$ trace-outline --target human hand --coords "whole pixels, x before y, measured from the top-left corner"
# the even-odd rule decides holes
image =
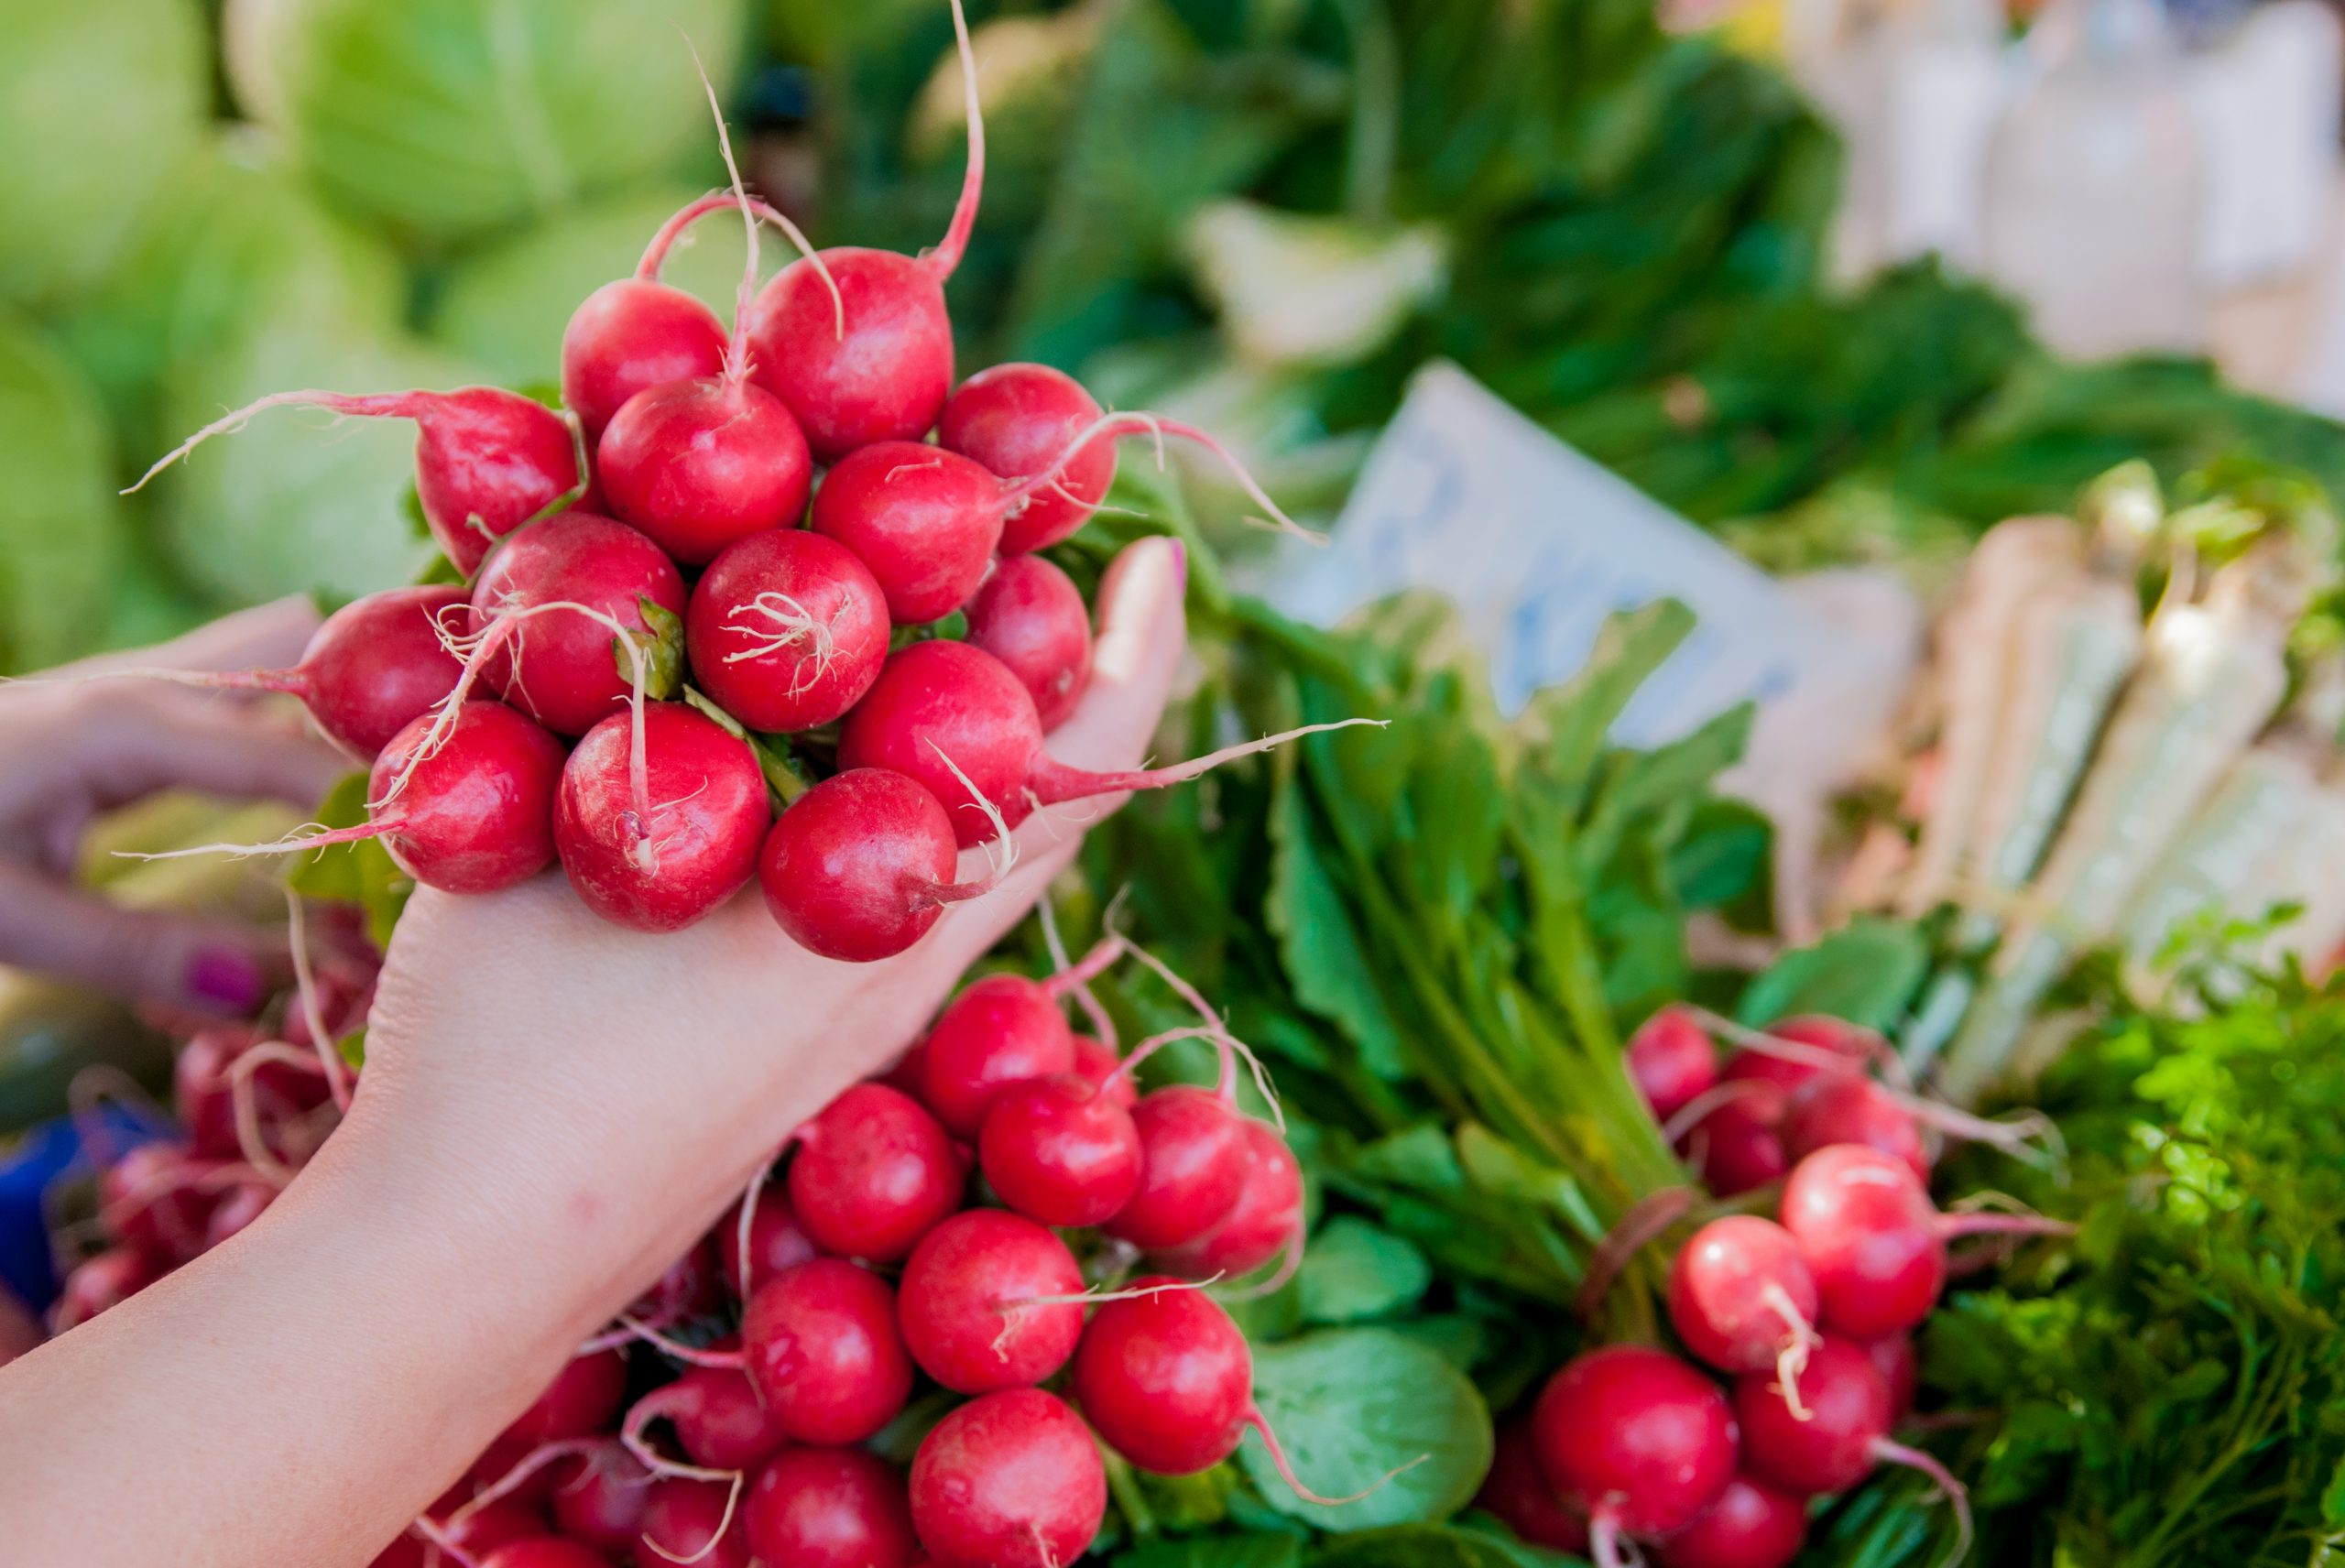
[[[1019,866],[988,896],[952,909],[922,941],[898,957],[865,965],[829,962],[798,948],[775,925],[753,888],[684,932],[652,937],[607,924],[588,912],[555,874],[488,898],[417,893],[391,943],[369,1021],[367,1063],[354,1108],[329,1150],[376,1149],[399,1186],[449,1180],[506,1214],[543,1215],[558,1236],[533,1286],[573,1294],[570,1329],[581,1334],[605,1319],[685,1249],[798,1123],[907,1047],[969,965],[1013,926],[1075,854],[1083,825],[1107,807],[1092,801],[1078,818],[1039,814],[1018,832]],[[1103,584],[1094,678],[1077,713],[1050,739],[1053,756],[1091,768],[1137,765],[1157,724],[1183,648],[1183,559],[1176,541],[1155,540],[1128,550]],[[960,875],[984,875],[973,851]]]
[[[227,796],[281,799],[308,810],[352,767],[332,746],[310,734],[282,702],[197,691],[146,682],[74,680],[136,664],[205,670],[289,666],[298,659],[319,618],[306,600],[288,599],[223,619],[157,649],[90,661],[0,689],[0,963],[43,971],[148,1002],[213,1014],[246,1013],[267,997],[283,956],[281,935],[198,915],[123,909],[76,887],[71,877],[83,832],[99,814],[166,789],[182,787]]]

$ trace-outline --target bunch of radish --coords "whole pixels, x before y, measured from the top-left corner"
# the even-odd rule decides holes
[[[60,1334],[104,1311],[240,1232],[259,1216],[336,1127],[351,1094],[353,1075],[333,1045],[365,1023],[379,963],[349,910],[329,910],[314,960],[298,922],[293,933],[299,989],[293,997],[252,1022],[222,1022],[200,1029],[180,1043],[170,1092],[178,1136],[120,1149],[94,1120],[82,1142],[99,1159],[93,1223],[59,1237],[67,1255],[79,1257],[50,1311],[50,1328]]]
[[[1628,1542],[1652,1546],[1664,1568],[1782,1568],[1805,1541],[1809,1499],[1846,1491],[1885,1462],[1922,1470],[1951,1501],[1963,1547],[1970,1530],[1964,1490],[1930,1454],[1895,1441],[1891,1432],[1911,1411],[1917,1379],[1911,1335],[1936,1305],[1949,1275],[1948,1243],[1962,1236],[2067,1235],[2070,1226],[2030,1214],[1940,1212],[1929,1195],[1926,1136],[1940,1131],[2017,1145],[2014,1124],[1980,1122],[1876,1081],[1867,1069],[1895,1062],[1880,1036],[1832,1018],[1809,1017],[1736,1034],[1742,1043],[1721,1068],[1710,1035],[1691,1009],[1657,1013],[1628,1043],[1625,1062],[1632,1081],[1714,1195],[1746,1194],[1780,1182],[1774,1218],[1729,1212],[1698,1225],[1675,1251],[1666,1279],[1666,1312],[1681,1354],[1647,1345],[1613,1345],[1580,1355],[1552,1376],[1527,1418],[1508,1427],[1480,1502],[1529,1541],[1620,1563]],[[1654,1194],[1606,1241],[1589,1283],[1599,1297],[1620,1258],[1685,1215],[1696,1195],[1685,1190]]]
[[[605,1334],[582,1349],[539,1399],[378,1563],[420,1568],[437,1555],[466,1568],[606,1568],[614,1563],[791,1563],[817,1568],[1053,1568],[1079,1558],[1102,1523],[1107,1492],[1101,1444],[1143,1472],[1187,1475],[1228,1459],[1249,1427],[1279,1452],[1253,1401],[1251,1349],[1206,1288],[1285,1260],[1263,1289],[1282,1281],[1299,1259],[1303,1218],[1301,1172],[1278,1127],[1239,1111],[1236,1079],[1243,1050],[1212,1018],[1141,1043],[1127,1055],[1069,1024],[1070,1000],[1104,1023],[1087,985],[1128,955],[1150,965],[1194,1005],[1195,994],[1149,955],[1113,937],[1048,981],[997,973],[965,986],[889,1073],[852,1086],[790,1137],[779,1162]],[[1138,1088],[1134,1067],[1166,1042],[1211,1039],[1223,1062],[1218,1086]],[[899,1418],[952,1402],[912,1445]],[[911,1446],[909,1467],[881,1456]]]
[[[455,583],[378,593],[334,615],[296,669],[193,679],[287,691],[305,702],[322,730],[372,765],[366,823],[242,851],[288,851],[373,837],[420,884],[457,893],[494,892],[560,863],[581,899],[605,920],[652,932],[688,927],[757,878],[780,927],[816,954],[864,962],[899,953],[1008,868],[1006,843],[985,876],[961,877],[957,852],[998,840],[1039,806],[1179,781],[1279,736],[1171,768],[1097,775],[1053,760],[1044,736],[1072,713],[1091,674],[1092,615],[1073,581],[1042,553],[1085,527],[1114,478],[1118,437],[1192,438],[1237,465],[1204,431],[1142,414],[1110,415],[1066,375],[1041,365],[1004,364],[956,383],[944,289],[975,223],[985,154],[967,27],[954,0],[968,108],[968,175],[943,243],[920,258],[853,246],[811,251],[788,220],[734,184],[683,209],[653,237],[636,276],[605,284],[578,307],[562,340],[561,411],[496,387],[356,396],[311,390],[277,394],[196,432],[150,474],[270,407],[300,405],[418,425],[416,491]],[[660,278],[667,252],[692,221],[736,209],[748,234],[748,260],[731,323]],[[761,223],[782,227],[804,254],[758,289],[757,242]],[[1282,527],[1296,527],[1240,472],[1239,478]]]

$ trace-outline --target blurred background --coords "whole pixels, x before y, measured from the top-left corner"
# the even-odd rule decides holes
[[[951,287],[965,365],[1033,357],[1079,372],[1107,402],[1180,413],[1226,431],[1293,510],[1332,517],[1415,370],[1445,358],[1594,461],[1773,570],[1872,561],[1923,573],[2002,515],[2064,505],[2093,474],[2138,455],[2176,482],[2211,464],[2280,464],[2344,486],[2345,246],[2339,244],[2340,26],[2326,0],[1194,0],[972,1],[994,158],[974,253]],[[21,670],[167,633],[228,606],[295,591],[338,600],[412,574],[426,552],[408,496],[410,432],[278,413],[125,501],[114,492],[188,430],[264,391],[552,382],[562,321],[593,286],[627,271],[660,219],[722,176],[686,34],[746,133],[750,180],[822,240],[915,249],[941,234],[965,155],[943,0],[0,0],[0,670]],[[669,274],[729,310],[741,234],[705,223]],[[1236,506],[1193,485],[1206,518]]]

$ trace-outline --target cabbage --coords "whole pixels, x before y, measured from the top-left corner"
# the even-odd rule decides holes
[[[21,322],[0,314],[0,473],[7,476],[0,487],[0,670],[38,669],[97,646],[122,549],[127,506],[115,496],[108,432],[97,397],[67,359]]]
[[[246,604],[300,591],[339,601],[412,579],[431,550],[408,506],[417,431],[409,420],[336,419],[318,409],[271,409],[236,433],[214,437],[156,480],[161,535],[181,575],[224,606]],[[163,388],[162,416],[172,440],[271,391],[311,387],[359,393],[415,387],[452,387],[479,381],[478,374],[396,332],[370,332],[352,325],[333,332],[289,321],[265,321],[205,361],[175,367]]]
[[[560,343],[571,312],[594,288],[633,273],[649,241],[666,220],[704,191],[680,187],[605,198],[480,252],[452,268],[431,312],[427,332],[436,341],[484,366],[501,385],[554,385],[558,380]],[[671,251],[662,279],[693,293],[730,321],[743,265],[743,234],[737,213],[711,213],[702,218]],[[761,270],[769,276],[798,255],[786,237],[769,227],[760,235]]]
[[[0,0],[0,299],[45,301],[65,295],[104,275],[139,212],[200,133],[208,106],[210,69],[203,27],[194,0]]]
[[[142,222],[112,278],[60,324],[65,344],[97,383],[112,409],[124,453],[142,464],[168,444],[156,424],[154,401],[172,367],[208,360],[265,317],[281,328],[390,330],[404,311],[406,286],[398,260],[383,244],[329,212],[289,170],[266,136],[246,127],[208,143],[193,155]]]
[[[412,238],[433,243],[464,239],[693,161],[714,165],[714,125],[681,27],[721,86],[735,75],[747,23],[747,0],[229,0],[224,20],[230,81],[247,113],[281,131],[300,161],[334,198]]]

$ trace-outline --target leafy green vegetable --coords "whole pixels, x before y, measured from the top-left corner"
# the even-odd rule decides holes
[[[1336,1531],[1442,1519],[1466,1505],[1489,1467],[1493,1441],[1489,1414],[1475,1388],[1435,1350],[1380,1328],[1326,1331],[1256,1351],[1256,1401],[1279,1437],[1298,1476],[1312,1489],[1329,1497],[1366,1496],[1330,1508],[1304,1501],[1285,1486],[1257,1434],[1249,1434],[1238,1457],[1263,1500],[1273,1508]]]
[[[442,244],[560,210],[581,196],[706,161],[712,138],[708,109],[685,38],[696,47],[714,82],[732,80],[747,26],[745,0],[417,0],[388,5],[371,0],[236,0],[226,19],[228,75],[245,111],[284,136],[297,158],[335,200],[418,240]]]
[[[0,300],[47,302],[98,281],[115,263],[135,221],[200,136],[208,100],[208,60],[202,16],[195,0],[114,0],[86,5],[41,0],[7,0],[0,5]]]
[[[305,898],[354,904],[365,913],[371,941],[387,947],[394,926],[414,887],[413,880],[398,868],[378,840],[361,840],[290,857],[286,877],[289,888]],[[315,820],[329,829],[355,826],[366,822],[368,774],[355,771],[338,783],[318,808]]]
[[[1468,1521],[1440,1525],[1405,1525],[1356,1534],[1335,1541],[1311,1557],[1308,1568],[1557,1568],[1581,1560],[1521,1543],[1499,1529]]]
[[[103,634],[116,568],[123,558],[125,506],[113,495],[110,437],[95,396],[69,362],[24,325],[0,311],[0,471],[8,476],[0,488],[0,672],[42,667],[94,648]]]
[[[1411,1308],[1423,1298],[1432,1281],[1431,1269],[1423,1254],[1412,1244],[1351,1214],[1335,1216],[1311,1238],[1301,1273],[1302,1312],[1306,1322],[1324,1324],[1341,1324],[1380,1318]]]
[[[1740,1022],[1758,1028],[1794,1015],[1819,1014],[1884,1030],[1903,1016],[1926,972],[1931,955],[1925,937],[1913,925],[1879,920],[1860,920],[1835,931],[1808,947],[1786,952],[1748,985],[1738,1011]]]

